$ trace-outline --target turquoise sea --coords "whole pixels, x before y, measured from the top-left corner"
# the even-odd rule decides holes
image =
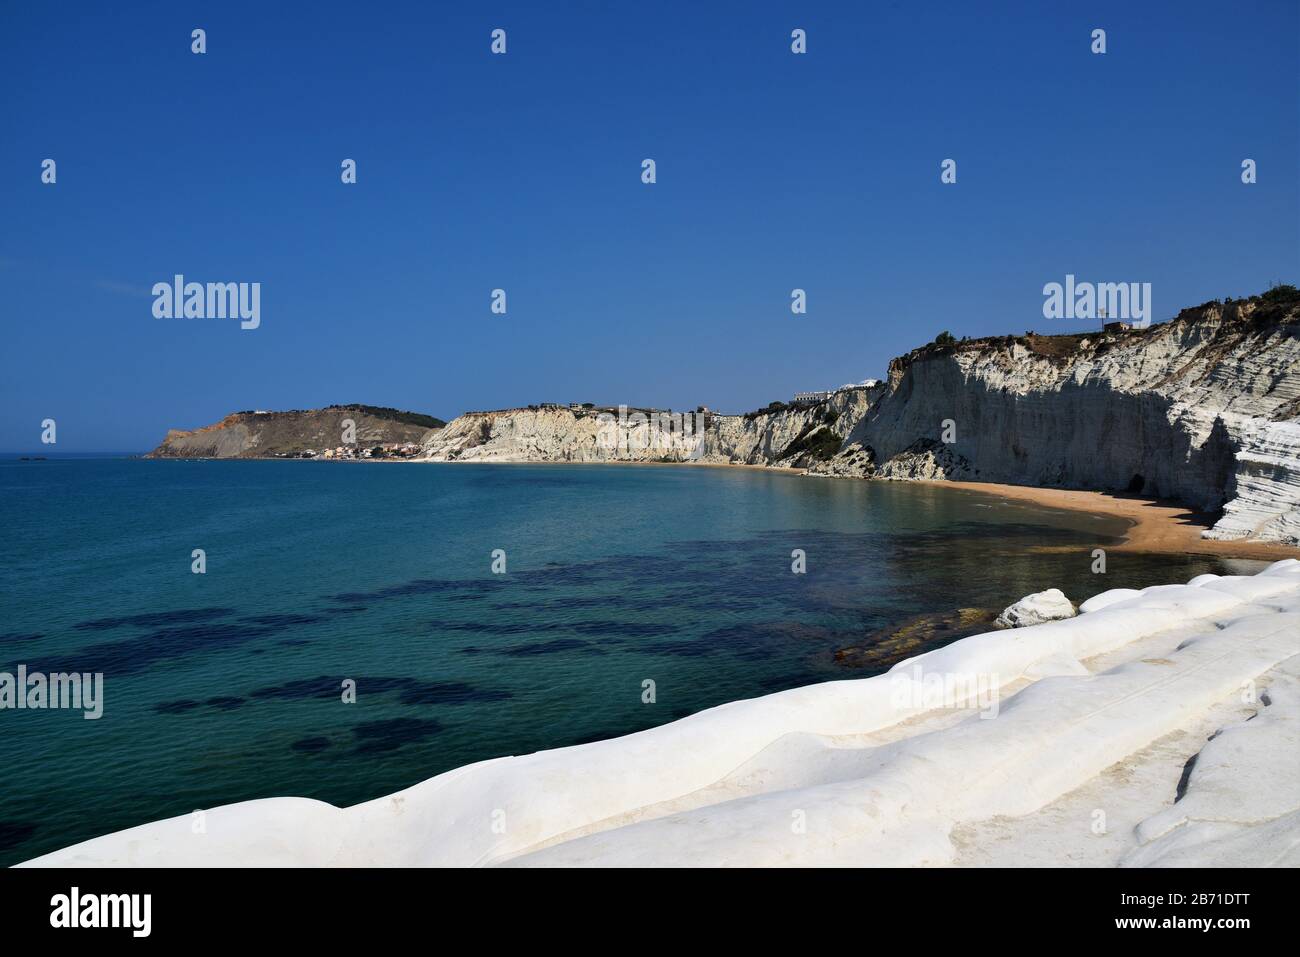
[[[1092,574],[1092,549],[1114,543],[1124,527],[1114,520],[1011,503],[981,493],[906,484],[821,479],[744,469],[645,466],[487,465],[94,459],[0,462],[0,672],[104,672],[104,715],[93,722],[75,711],[0,710],[0,864],[10,864],[106,832],[233,801],[293,794],[346,805],[383,795],[468,762],[600,739],[657,725],[724,702],[818,681],[867,676],[887,664],[848,666],[834,654],[928,613],[1003,606],[1027,593],[1056,585],[1076,602],[1111,587],[1180,582],[1205,571],[1253,570],[1263,564],[1111,553],[1106,575]],[[191,573],[192,550],[206,551],[206,574]],[[806,553],[806,574],[791,573],[793,549]],[[506,551],[506,575],[491,572],[495,549]],[[357,702],[341,701],[343,680],[356,681]],[[654,681],[655,703],[642,703],[645,680]]]

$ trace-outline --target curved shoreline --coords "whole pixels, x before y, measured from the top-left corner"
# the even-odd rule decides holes
[[[914,480],[921,484],[957,488],[1001,498],[1033,503],[1047,507],[1118,517],[1130,522],[1124,541],[1112,550],[1166,554],[1183,554],[1230,558],[1273,560],[1300,557],[1300,549],[1281,544],[1250,540],[1226,541],[1201,538],[1201,532],[1213,525],[1213,517],[1176,503],[1126,494],[961,481],[931,480]]]
[[[969,481],[920,479],[892,480],[825,475],[800,469],[753,464],[709,462],[610,462],[600,464],[671,466],[749,469],[818,478],[853,478],[859,481],[889,481],[961,490],[1053,508],[1121,519],[1129,523],[1123,542],[1110,548],[1114,551],[1190,555],[1270,561],[1300,557],[1300,549],[1279,543],[1254,540],[1231,541],[1201,538],[1201,532],[1214,526],[1216,515],[1196,511],[1180,503],[1129,494]]]
[[[1231,541],[1201,538],[1201,532],[1213,526],[1216,515],[1198,512],[1179,503],[1122,493],[952,480],[916,479],[875,479],[867,477],[827,475],[797,468],[758,464],[704,461],[659,462],[653,461],[536,461],[505,459],[439,460],[413,458],[367,460],[411,464],[533,466],[560,465],[603,465],[657,467],[683,467],[749,470],[816,478],[837,478],[864,481],[890,481],[965,490],[989,496],[1035,504],[1045,507],[1123,519],[1130,524],[1123,542],[1112,547],[1112,551],[1191,555],[1269,561],[1300,557],[1300,548],[1252,539]],[[185,459],[192,461],[303,461],[265,457],[242,457],[235,459]]]

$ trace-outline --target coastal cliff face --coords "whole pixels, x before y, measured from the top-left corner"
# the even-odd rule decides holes
[[[834,393],[830,398],[814,405],[789,406],[778,411],[716,417],[714,424],[706,433],[702,459],[706,462],[807,468],[816,470],[842,448],[844,437],[853,432],[883,393],[884,387],[879,385],[871,388],[855,388]]]
[[[996,339],[920,349],[891,363],[888,390],[854,430],[827,472],[895,478],[936,478],[1131,492],[1176,500],[1203,511],[1226,510],[1212,537],[1300,541],[1300,304],[1242,301],[1187,309],[1172,321],[1152,328],[1086,336]]]
[[[743,415],[547,405],[462,415],[447,425],[431,417],[365,406],[339,406],[302,412],[238,413],[199,431],[172,431],[150,457],[248,458],[298,455],[341,445],[345,419],[355,421],[356,444],[417,443],[423,460],[485,462],[687,462],[800,468],[819,475],[895,479],[945,479],[1137,493],[1223,514],[1207,538],[1270,540],[1300,546],[1300,298],[1258,297],[1196,307],[1157,327],[1073,335],[1005,337],[928,345],[892,361],[885,383],[844,389],[814,404],[780,404]]]
[[[148,454],[148,458],[253,458],[301,455],[309,450],[321,450],[342,444],[347,419],[354,423],[356,445],[361,446],[378,444],[411,442],[419,444],[431,430],[444,424],[440,420],[420,414],[360,405],[352,405],[313,410],[278,412],[241,412],[228,415],[218,423],[191,431],[170,430],[161,444]]]
[[[696,462],[704,464],[740,464],[806,468],[838,451],[846,435],[871,407],[871,399],[880,389],[855,389],[838,393],[817,405],[790,406],[746,415],[601,408],[581,409],[553,406],[466,413],[424,439],[424,458],[433,461],[524,462]]]
[[[609,410],[575,410],[555,405],[529,408],[467,413],[455,419],[444,428],[427,436],[424,442],[424,458],[433,461],[525,462],[676,461],[687,461],[695,451],[699,432],[676,443],[652,441],[648,423],[620,427],[612,437],[601,419]]]
[[[948,479],[1136,493],[1179,501],[1204,512],[1224,511],[1209,538],[1254,538],[1300,545],[1300,301],[1273,302],[1258,298],[1196,307],[1157,327],[1077,335],[1005,337],[927,346],[892,361],[886,383],[842,391],[816,404],[774,407],[745,415],[710,414],[676,433],[653,420],[617,419],[614,411],[546,407],[466,414],[425,439],[423,458],[438,461],[546,462],[657,461],[800,467],[821,475],[899,479]]]

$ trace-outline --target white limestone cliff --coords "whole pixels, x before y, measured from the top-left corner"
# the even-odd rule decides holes
[[[1030,337],[926,347],[892,363],[889,390],[847,438],[845,452],[859,451],[862,474],[898,478],[942,478],[1139,493],[1178,501],[1205,512],[1226,508],[1214,537],[1300,542],[1300,305],[1244,300],[1225,305],[1214,303],[1185,311],[1170,322],[1148,329],[1072,337]]]
[[[843,434],[855,427],[879,389],[848,389],[819,404],[746,415],[729,415],[661,410],[575,409],[556,405],[463,414],[443,428],[429,433],[422,444],[426,461],[495,462],[683,462],[785,466],[810,465],[810,457],[799,452],[797,442],[815,440],[821,431],[834,435],[837,450]]]
[[[1225,540],[1255,538],[1300,544],[1300,506],[1297,502],[1297,491],[1300,487],[1300,420],[1283,422],[1260,422],[1247,429],[1243,448],[1237,451],[1234,496],[1226,502],[1223,516],[1205,537]]]
[[[1300,546],[1300,302],[1269,302],[1259,298],[1185,309],[1175,320],[1147,329],[1065,336],[1006,337],[923,347],[892,362],[886,383],[842,391],[821,402],[739,415],[711,414],[684,440],[656,443],[654,425],[618,426],[614,442],[600,443],[600,412],[553,407],[466,414],[425,438],[425,458],[436,461],[664,461],[792,466],[822,475],[895,479],[955,479],[1143,494],[1181,502],[1201,512],[1224,512],[1209,537],[1260,539]]]

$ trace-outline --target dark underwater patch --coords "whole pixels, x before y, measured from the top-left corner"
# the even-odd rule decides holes
[[[743,660],[760,660],[770,657],[772,653],[772,635],[767,630],[764,623],[753,623],[728,626],[710,631],[703,635],[699,641],[715,645],[721,650]]]
[[[557,639],[551,641],[525,644],[503,649],[497,653],[513,657],[523,657],[553,654],[571,651],[582,651],[594,654],[606,654],[588,641],[577,639]]]
[[[590,608],[618,607],[626,604],[627,598],[621,595],[606,595],[602,596],[580,596],[553,598],[534,602],[513,601],[493,602],[491,606],[494,610],[510,611],[515,610],[535,611],[540,610],[578,610]]]
[[[286,627],[297,625],[316,623],[325,620],[322,616],[298,613],[280,613],[241,617],[239,622],[278,627]]]
[[[275,629],[267,626],[230,623],[214,623],[171,627],[146,633],[138,637],[86,646],[62,658],[40,663],[46,673],[58,671],[102,672],[115,675],[140,673],[159,661],[195,653],[243,644],[275,633]]]
[[[328,737],[318,736],[297,739],[290,746],[291,750],[304,753],[317,753],[329,747],[331,742]]]
[[[680,657],[703,657],[719,653],[719,648],[701,641],[679,640],[642,646],[639,650],[654,654],[662,654]]]
[[[124,627],[151,628],[207,621],[234,614],[235,610],[227,608],[198,608],[116,617],[111,617],[84,621],[72,626],[77,630],[110,630]]]
[[[160,661],[207,651],[220,650],[275,636],[284,629],[319,620],[316,616],[292,614],[273,614],[228,621],[196,621],[190,624],[175,624],[146,632],[138,636],[89,645],[59,658],[40,663],[40,669],[46,673],[62,671],[94,672],[117,675],[140,673]],[[225,617],[231,613],[229,609],[207,609],[184,613],[166,613],[170,616],[194,619]],[[99,623],[114,622],[103,627],[120,627],[124,622],[139,625],[146,621],[156,621],[160,616],[142,615],[116,619],[101,619]],[[258,647],[250,653],[257,654],[265,650]],[[37,665],[33,664],[29,668],[37,671]]]
[[[457,682],[413,682],[399,694],[399,700],[405,704],[460,704],[506,700],[513,697],[512,693],[505,691],[480,689],[468,684]]]
[[[158,703],[153,706],[153,710],[161,714],[182,714],[199,707],[199,702],[188,699],[178,700]]]
[[[319,676],[313,678],[297,679],[276,685],[266,686],[252,690],[249,694],[249,698],[264,699],[294,700],[313,698],[327,699],[340,697],[342,693],[342,678],[331,676]]]
[[[26,842],[34,834],[38,827],[37,823],[16,821],[0,821],[0,850],[7,850]]]
[[[419,579],[367,592],[345,592],[330,596],[327,600],[333,603],[347,605],[356,605],[364,602],[421,595],[464,592],[473,593],[483,593],[495,587],[500,587],[501,582],[484,579],[452,580],[437,579]]]
[[[783,675],[760,677],[757,681],[758,686],[764,694],[774,693],[804,686],[810,683],[806,677]]]
[[[681,626],[664,623],[631,622],[612,620],[553,622],[440,622],[434,624],[435,630],[441,631],[508,636],[563,632],[594,636],[626,638],[650,637],[678,632]]]
[[[244,703],[245,699],[237,696],[217,696],[208,699],[205,703],[210,707],[225,711],[232,710],[240,706]]]
[[[410,718],[403,717],[366,722],[356,726],[353,731],[357,741],[356,753],[371,753],[395,750],[406,744],[424,741],[442,730],[442,725],[435,720]]]
[[[415,679],[402,676],[364,676],[355,678],[357,693],[385,693],[405,689],[416,683]]]
[[[22,633],[12,632],[10,633],[0,634],[0,644],[15,643],[36,640],[45,636],[41,633]]]
[[[530,589],[547,590],[566,585],[581,585],[588,586],[595,582],[621,581],[625,579],[626,575],[616,568],[613,562],[602,562],[585,564],[552,565],[541,568],[514,572],[513,577],[519,584]]]
[[[434,623],[435,629],[443,631],[510,635],[569,630],[570,626],[563,623],[510,622],[490,623],[474,621],[466,622],[439,622]]]
[[[481,688],[462,682],[425,681],[403,676],[362,676],[355,678],[358,700],[367,695],[397,693],[400,703],[411,705],[446,704],[454,705],[505,700],[513,697],[511,692]],[[320,676],[256,689],[250,693],[251,697],[262,699],[296,700],[313,698],[322,699],[338,699],[342,691],[342,677]]]
[[[647,623],[612,621],[573,622],[572,629],[580,634],[593,635],[616,635],[622,637],[651,637],[663,634],[675,633],[681,630],[680,626],[663,623]]]

